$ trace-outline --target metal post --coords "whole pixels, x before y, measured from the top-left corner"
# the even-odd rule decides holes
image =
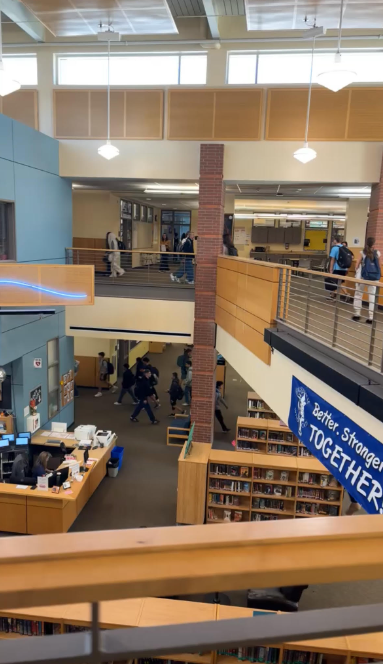
[[[284,295],[283,314],[283,320],[287,319],[286,318],[287,301],[289,284],[289,277],[291,282],[291,272],[288,270],[286,270],[285,284]]]
[[[377,299],[378,287],[375,287],[374,299],[373,316],[373,322],[372,320],[370,339],[368,359],[368,366],[371,366],[373,364],[374,350],[375,346],[376,330],[377,306]]]
[[[277,308],[277,319],[280,318],[280,310],[282,293],[283,277],[283,270],[281,267],[279,271],[278,287]]]
[[[309,274],[308,280],[307,293],[306,304],[305,323],[304,330],[306,334],[308,332],[309,318],[309,310],[310,296],[311,290],[312,274]]]
[[[339,299],[340,295],[339,294],[341,281],[339,278],[337,281],[337,289],[335,298],[335,302],[334,323],[332,341],[331,346],[334,348],[336,345],[337,334],[338,330],[339,304]]]
[[[92,628],[91,632],[92,642],[92,654],[95,659],[99,652],[100,631],[99,630],[99,604],[96,602],[92,604]]]

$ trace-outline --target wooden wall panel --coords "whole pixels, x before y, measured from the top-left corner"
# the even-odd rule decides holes
[[[266,134],[265,139],[270,140],[303,140],[304,136],[308,95],[308,89],[273,89],[268,91]],[[344,140],[346,135],[346,128],[350,94],[350,89],[343,90],[337,93],[322,89],[313,89],[312,94],[309,130],[309,140]]]
[[[54,90],[55,137],[65,139],[107,139],[107,95],[106,90]],[[163,135],[163,90],[112,90],[111,95],[111,128],[110,133],[112,139],[161,139]]]
[[[347,137],[348,140],[373,141],[383,141],[383,88],[374,89],[366,88],[351,89],[351,98],[349,119]]]
[[[90,94],[88,90],[54,90],[54,129],[56,138],[71,139],[90,138],[89,118]]]
[[[219,90],[215,92],[215,107],[214,140],[260,140],[261,116],[263,90],[258,89],[254,90]]]
[[[37,130],[39,129],[38,112],[38,90],[19,90],[0,99],[0,112],[13,119],[29,126]]]
[[[189,90],[170,90],[168,93],[168,138],[176,140],[204,140],[213,139],[214,125],[214,90]]]
[[[1,279],[13,280],[11,284],[3,285],[0,291],[0,306],[27,306],[56,305],[86,306],[94,304],[94,267],[87,265],[29,265],[18,263],[5,263],[0,265],[0,275]]]

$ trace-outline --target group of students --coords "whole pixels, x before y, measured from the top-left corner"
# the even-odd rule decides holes
[[[379,251],[375,249],[375,238],[369,237],[366,241],[365,246],[358,259],[356,265],[355,277],[359,279],[371,282],[379,282],[381,275],[380,259],[381,255]],[[352,320],[359,323],[361,319],[362,299],[365,288],[367,289],[369,301],[369,310],[368,317],[365,322],[371,325],[373,321],[374,310],[375,306],[376,286],[370,284],[356,283],[353,299],[350,294],[350,289],[343,285],[346,280],[342,279],[340,289],[341,294],[346,300],[346,302],[353,303],[354,313]],[[337,276],[342,276],[346,277],[354,256],[348,247],[347,242],[341,241],[339,237],[335,237],[332,244],[332,248],[330,254],[330,261],[329,272]],[[336,300],[337,282],[329,286],[333,289],[328,299]]]

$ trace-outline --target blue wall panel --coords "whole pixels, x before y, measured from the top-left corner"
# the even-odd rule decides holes
[[[24,164],[33,168],[49,172],[58,175],[59,173],[59,145],[58,141],[27,126],[17,122],[13,122],[13,143],[14,161],[20,164]]]
[[[12,161],[13,161],[13,121],[5,115],[0,114],[0,158],[6,159]]]
[[[0,158],[0,200],[13,201],[15,197],[14,184],[14,166],[13,162]],[[0,143],[1,141],[1,135],[0,137]]]

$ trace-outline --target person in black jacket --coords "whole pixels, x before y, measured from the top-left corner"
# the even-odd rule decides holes
[[[187,413],[181,407],[177,406],[177,401],[183,398],[184,394],[177,372],[172,373],[172,381],[170,387],[168,391],[170,398],[170,402],[172,411],[169,417],[174,417],[176,410],[182,413]]]
[[[170,277],[172,281],[180,282],[181,279],[186,271],[186,283],[193,285],[194,283],[194,277],[193,258],[190,254],[194,254],[194,246],[193,242],[194,238],[194,234],[190,230],[187,234],[186,239],[183,245],[181,250],[185,257],[181,257],[181,266],[179,270],[175,274],[171,273]]]
[[[151,373],[146,369],[145,371],[141,372],[137,378],[135,390],[135,395],[139,402],[136,407],[130,419],[133,422],[138,422],[137,416],[143,408],[147,413],[149,418],[152,424],[158,424],[158,420],[156,420],[154,416],[150,406],[148,400],[152,393],[152,388],[149,381]]]
[[[151,386],[152,390],[151,397],[155,403],[154,408],[160,407],[160,403],[158,394],[156,390],[156,385],[158,385],[159,379],[159,372],[157,368],[151,365],[149,358],[143,358],[144,365],[146,370],[150,371],[150,375],[149,382]]]
[[[135,383],[135,378],[127,363],[125,363],[124,368],[125,370],[123,374],[121,391],[119,396],[118,401],[116,401],[114,405],[121,405],[124,396],[127,392],[130,395],[134,404],[137,405],[138,401],[134,394],[133,387]]]

